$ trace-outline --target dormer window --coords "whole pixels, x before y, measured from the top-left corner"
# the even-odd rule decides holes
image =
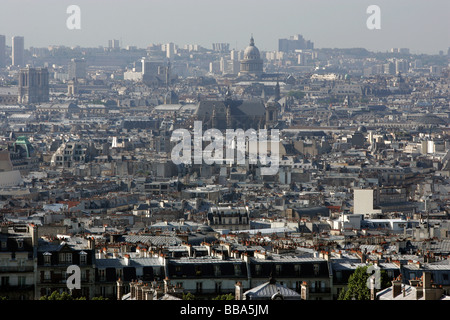
[[[278,275],[281,275],[282,270],[282,266],[281,265],[277,265],[275,266],[276,270],[276,274]]]
[[[314,264],[314,275],[317,276],[319,275],[320,268],[319,264]]]
[[[52,254],[48,252],[46,252],[43,254],[44,258],[44,265],[51,265],[51,258]]]
[[[241,274],[241,266],[239,264],[235,264],[234,266],[234,270],[235,276],[240,276]]]
[[[300,275],[301,273],[301,265],[296,265],[294,266],[295,272],[296,275]]]
[[[87,253],[83,251],[82,251],[78,254],[80,254],[80,264],[84,265],[87,264]]]

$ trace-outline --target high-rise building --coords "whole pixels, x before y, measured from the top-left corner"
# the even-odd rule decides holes
[[[0,68],[1,68],[5,67],[6,63],[6,39],[4,35],[0,35]]]
[[[69,63],[68,73],[69,75],[69,79],[82,79],[86,78],[86,61],[83,59],[72,59]]]
[[[113,39],[108,41],[108,45],[109,49],[120,49],[120,41],[116,39]]]
[[[395,72],[395,64],[392,62],[388,62],[384,64],[383,65],[383,73],[386,74],[394,74]]]
[[[302,66],[306,66],[308,63],[308,55],[306,53],[302,52],[301,51],[298,55],[298,64]]]
[[[173,57],[175,53],[175,44],[173,43],[169,43],[165,45],[166,57],[169,59],[173,58]]]
[[[238,61],[239,59],[239,51],[235,50],[231,50],[230,53],[230,59],[234,61]]]
[[[395,72],[396,74],[401,73],[406,73],[408,70],[408,62],[406,60],[400,59],[402,60],[396,60],[395,63]]]
[[[12,39],[12,65],[24,67],[25,66],[24,61],[24,37],[20,36],[13,36]]]
[[[49,100],[49,74],[47,68],[32,68],[28,67],[20,70],[19,79],[19,87],[18,102],[23,104],[32,103],[36,103],[45,102]]]
[[[213,43],[212,46],[213,51],[222,52],[228,52],[229,50],[229,43]]]
[[[408,54],[410,53],[410,50],[407,48],[392,48],[391,47],[390,52],[393,53]]]
[[[279,39],[278,51],[285,52],[292,52],[296,50],[314,49],[314,43],[308,40],[305,40],[302,35],[299,34],[297,35],[292,36],[288,39]]]

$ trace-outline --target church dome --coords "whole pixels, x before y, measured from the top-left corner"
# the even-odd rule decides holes
[[[258,48],[254,45],[254,42],[253,35],[250,40],[250,42],[249,46],[245,49],[244,54],[244,59],[249,60],[259,60],[260,58],[260,53]]]
[[[255,46],[253,36],[252,36],[250,40],[250,44],[244,51],[244,57],[240,63],[240,71],[239,76],[243,75],[248,74],[246,75],[260,76],[263,72],[263,61],[260,56],[260,53],[257,47]]]

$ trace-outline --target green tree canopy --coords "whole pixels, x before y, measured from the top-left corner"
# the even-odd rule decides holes
[[[85,297],[74,298],[72,295],[66,292],[59,293],[58,291],[53,291],[51,295],[45,296],[40,297],[40,300],[87,300],[87,298]],[[92,300],[108,300],[108,298],[105,298],[101,296],[99,297],[93,297]]]
[[[370,300],[370,290],[367,285],[367,281],[370,276],[370,274],[366,272],[370,265],[358,267],[354,272],[349,278],[347,288],[342,290],[339,295],[337,300]],[[390,280],[385,270],[380,270],[381,284],[381,289],[387,288],[390,284]]]
[[[225,294],[219,295],[216,297],[211,300],[235,300],[235,298],[233,294],[229,293],[230,294]]]
[[[43,296],[39,299],[42,300],[74,300],[74,299],[69,293],[65,292],[60,293],[57,291],[53,291],[51,295],[47,296]]]
[[[183,293],[182,298],[182,300],[195,300],[195,296],[191,293],[189,292],[187,293]]]

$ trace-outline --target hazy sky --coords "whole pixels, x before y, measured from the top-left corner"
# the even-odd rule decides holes
[[[173,42],[180,46],[187,44],[199,44],[210,49],[213,42],[225,42],[230,43],[231,48],[244,49],[248,44],[250,36],[253,32],[256,46],[261,50],[277,50],[279,38],[286,38],[295,34],[302,34],[305,39],[313,41],[316,48],[339,48],[362,47],[374,51],[385,51],[393,47],[409,47],[412,53],[427,53],[436,54],[441,50],[447,51],[450,46],[450,0],[239,0],[51,0],[0,0],[0,34],[6,35],[8,46],[13,35],[25,36],[25,47],[45,47],[49,45],[59,45],[91,47],[108,46],[108,39],[120,39],[123,46],[132,45],[144,48],[153,43],[162,43]],[[69,30],[66,26],[66,21],[69,16],[66,12],[67,6],[74,4],[81,8],[81,30]],[[369,30],[365,24],[369,16],[366,12],[367,7],[373,4],[381,8],[381,30]]]

